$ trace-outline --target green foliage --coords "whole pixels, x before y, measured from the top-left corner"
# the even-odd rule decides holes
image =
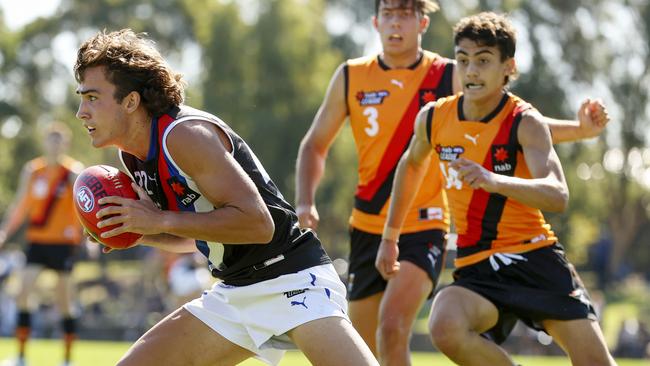
[[[328,83],[329,77],[340,61],[340,57],[329,45],[329,40],[320,16],[324,5],[322,1],[311,1],[299,8],[293,1],[271,1],[267,2],[268,10],[260,16],[258,23],[254,27],[254,33],[258,36],[251,44],[255,51],[254,83],[251,101],[253,108],[250,113],[251,122],[254,126],[247,138],[277,184],[287,197],[293,197],[293,179],[295,160],[299,143],[317,110]]]

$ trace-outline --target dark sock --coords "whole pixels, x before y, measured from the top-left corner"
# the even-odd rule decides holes
[[[76,338],[76,319],[71,317],[65,317],[62,321],[64,335],[63,339],[64,343],[64,361],[69,362],[71,358],[71,354],[72,344]]]
[[[18,342],[18,348],[19,358],[24,358],[25,354],[26,344],[29,338],[30,333],[31,329],[31,316],[30,312],[26,311],[20,311],[18,314],[17,327],[15,332],[15,336]]]

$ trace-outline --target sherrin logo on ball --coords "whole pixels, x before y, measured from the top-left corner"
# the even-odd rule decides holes
[[[76,200],[79,207],[85,212],[89,212],[93,210],[95,202],[91,190],[86,186],[82,186],[76,193]]]
[[[97,241],[109,247],[116,249],[124,249],[133,246],[143,236],[140,234],[128,232],[115,236],[107,238],[102,238],[101,234],[119,226],[113,225],[102,228],[97,228],[97,223],[101,220],[96,217],[97,212],[108,205],[102,205],[97,202],[100,198],[108,196],[118,196],[131,199],[138,199],[137,193],[132,189],[130,177],[118,169],[110,166],[102,165],[95,165],[87,168],[82,171],[77,178],[74,185],[74,195],[76,203],[75,207],[77,216],[81,223],[89,234]]]

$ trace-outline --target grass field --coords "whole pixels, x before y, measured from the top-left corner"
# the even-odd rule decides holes
[[[121,356],[129,348],[129,343],[119,342],[104,342],[78,341],[74,350],[74,365],[79,366],[114,366]],[[34,340],[29,344],[27,361],[29,366],[59,366],[62,355],[62,347],[60,341],[42,340]],[[516,361],[526,366],[559,366],[570,365],[567,359],[559,357],[543,357],[515,356]],[[439,353],[415,353],[413,357],[413,366],[428,366],[432,365],[441,366],[454,365]],[[288,352],[280,364],[282,366],[300,366],[309,365],[308,361],[298,352]],[[0,338],[0,361],[15,355],[15,344],[12,338]],[[646,360],[617,360],[620,366],[647,366],[650,362]],[[261,366],[265,364],[253,359],[240,364],[246,366]]]

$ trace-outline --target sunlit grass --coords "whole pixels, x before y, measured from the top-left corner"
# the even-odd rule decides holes
[[[73,352],[75,366],[113,366],[126,351],[131,343],[121,342],[78,341]],[[61,342],[54,340],[34,340],[29,343],[27,359],[28,365],[45,366],[59,366],[63,352]],[[561,357],[545,357],[515,356],[515,360],[525,366],[559,366],[570,365],[568,359]],[[445,366],[454,364],[438,353],[428,353],[418,352],[413,355],[413,366]],[[309,365],[308,361],[300,352],[288,352],[279,366],[300,366]],[[0,360],[14,356],[16,345],[12,338],[0,338]],[[648,360],[618,360],[620,366],[640,366],[649,364]],[[256,360],[249,360],[241,364],[245,366],[260,366],[265,364]]]

